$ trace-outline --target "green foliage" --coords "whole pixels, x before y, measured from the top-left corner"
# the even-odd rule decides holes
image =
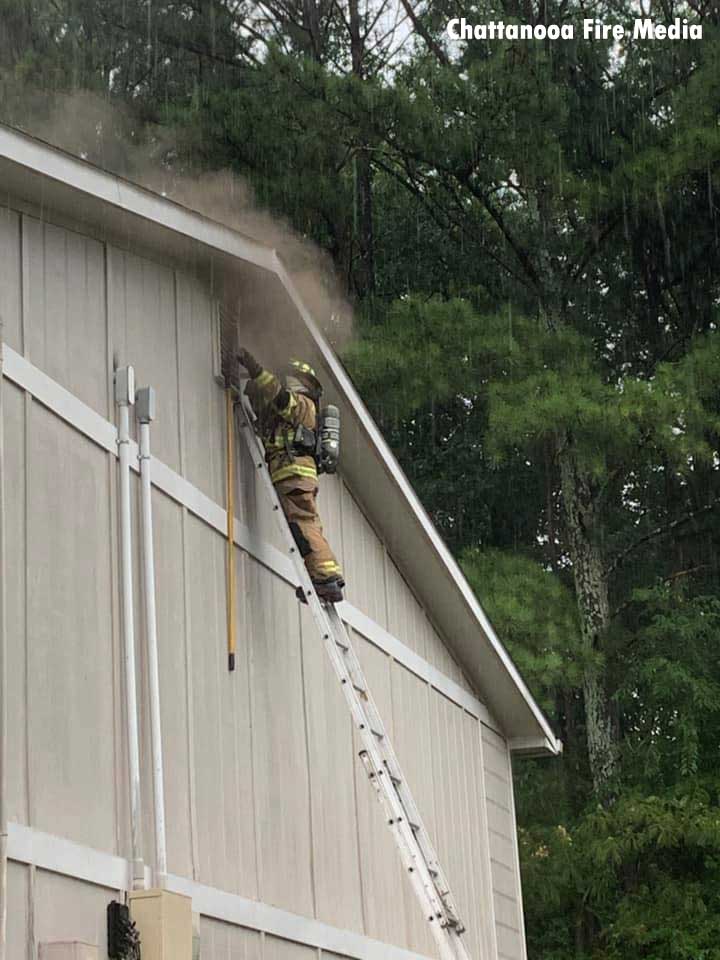
[[[558,825],[519,832],[527,910],[530,954],[562,960],[584,956],[612,960],[631,956],[651,960],[696,960],[701,957],[717,960],[719,953],[720,816],[717,805],[717,782],[709,789],[693,788],[648,795],[630,791],[610,809],[590,811],[574,825]],[[574,944],[582,941],[583,926],[588,923],[597,931],[593,952],[574,949]]]
[[[720,664],[717,652],[720,639],[720,600],[714,596],[687,597],[685,588],[664,586],[634,591],[634,599],[641,609],[641,621],[623,648],[623,676],[617,692],[618,699],[623,703],[627,780],[672,785],[698,774],[706,777],[716,769],[712,754],[720,731]]]
[[[571,433],[580,459],[589,472],[603,478],[621,462],[627,469],[638,457],[663,458],[683,473],[695,459],[711,462],[720,425],[716,400],[720,386],[720,354],[716,332],[696,338],[681,362],[660,364],[653,379],[629,375],[614,383],[607,380],[591,339],[570,326],[551,331],[541,322],[513,314],[511,309],[499,314],[479,313],[468,300],[406,297],[387,308],[382,325],[370,326],[347,354],[347,362],[357,380],[370,396],[382,396],[383,413],[405,418],[430,398],[441,402],[458,395],[473,401],[483,392],[488,408],[487,450],[497,456],[520,449],[534,454],[548,437]]]
[[[583,759],[584,723],[578,697],[587,652],[580,647],[578,617],[560,547],[550,550],[548,526],[522,525],[526,556],[503,549],[467,547],[461,555],[464,571],[535,693],[561,726],[567,753],[562,766],[537,763],[518,778],[521,845],[531,955],[546,958],[713,957],[717,940],[717,791],[703,792],[702,784],[718,774],[716,745],[720,736],[720,623],[716,596],[695,594],[683,577],[657,585],[658,567],[652,547],[611,593],[624,612],[609,633],[604,658],[621,729],[620,797],[611,808],[597,810],[587,803],[588,772]],[[490,503],[503,464],[543,463],[547,442],[565,431],[574,437],[579,460],[601,485],[608,555],[619,554],[647,529],[642,516],[664,517],[675,484],[681,498],[700,481],[716,487],[718,368],[717,333],[694,337],[681,359],[659,362],[651,378],[628,372],[613,381],[593,339],[577,329],[548,330],[542,323],[513,313],[484,311],[467,300],[406,297],[390,306],[381,323],[369,324],[347,358],[352,372],[386,425],[410,423],[427,404],[461,403],[476,427],[476,456]],[[532,489],[537,517],[542,510],[542,486]],[[445,480],[453,476],[453,464],[442,467]],[[482,541],[492,543],[492,528],[487,527]],[[558,482],[550,465],[550,491]]]
[[[467,549],[461,556],[462,568],[476,594],[482,598],[485,609],[498,630],[524,677],[539,698],[544,710],[554,710],[556,691],[576,689],[582,679],[579,664],[582,656],[579,639],[580,632],[576,605],[571,592],[559,577],[541,566],[536,560],[506,550],[486,549]]]

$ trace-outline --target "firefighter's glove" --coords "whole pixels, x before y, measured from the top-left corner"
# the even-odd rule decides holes
[[[241,348],[237,356],[238,361],[247,371],[250,377],[254,380],[262,371],[262,367],[251,353],[244,348]]]

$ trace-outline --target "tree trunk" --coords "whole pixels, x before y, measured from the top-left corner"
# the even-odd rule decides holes
[[[320,18],[320,14],[316,0],[303,0],[302,4],[303,16],[303,24],[307,32],[309,39],[310,54],[313,60],[318,63],[324,63],[325,55]]]
[[[357,220],[357,231],[359,262],[355,272],[355,284],[358,295],[364,297],[373,293],[375,286],[373,217],[372,210],[372,172],[369,155],[366,149],[360,149],[356,157],[355,200],[358,213]]]
[[[586,657],[583,680],[587,748],[594,789],[600,798],[609,801],[609,786],[616,768],[618,752],[615,730],[606,689],[604,670],[600,657],[603,641],[610,619],[607,583],[601,551],[594,538],[596,523],[596,505],[592,484],[588,476],[579,468],[573,451],[571,438],[564,437],[559,453],[564,521],[580,617],[582,638]]]
[[[354,283],[357,294],[362,298],[373,293],[375,285],[373,216],[372,203],[372,170],[369,151],[364,143],[361,132],[361,144],[354,159],[354,183],[355,223],[359,257],[359,261],[354,273]],[[358,0],[349,0],[349,24],[352,71],[357,78],[363,79],[365,67],[365,37],[362,32],[362,26]]]

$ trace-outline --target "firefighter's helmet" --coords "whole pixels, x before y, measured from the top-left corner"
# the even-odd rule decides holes
[[[297,392],[306,392],[317,400],[322,395],[323,389],[321,384],[313,368],[306,362],[295,359],[291,359],[285,371],[285,382],[287,387]]]

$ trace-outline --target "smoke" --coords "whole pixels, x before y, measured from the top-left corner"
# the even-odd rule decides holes
[[[259,208],[248,182],[227,169],[193,176],[186,174],[157,179],[157,167],[143,181],[144,185],[277,251],[311,315],[337,351],[345,346],[352,337],[352,307],[343,292],[330,256],[310,240],[298,234],[288,222]],[[240,311],[245,306],[246,317],[251,300],[258,315],[250,335],[267,340],[268,323],[280,335],[292,337],[288,324],[281,315],[291,309],[293,323],[296,323],[295,310],[283,296],[273,298],[259,278],[259,290],[246,275],[239,283],[238,295]],[[294,345],[285,343],[281,357],[271,359],[273,363],[287,359],[288,347]],[[262,309],[263,295],[267,300],[268,311]]]
[[[341,350],[353,336],[352,309],[334,269],[331,257],[308,238],[302,236],[286,221],[260,208],[249,182],[231,170],[195,171],[184,159],[178,132],[173,127],[143,126],[125,109],[86,90],[69,93],[57,93],[39,105],[36,100],[23,115],[20,127],[33,136],[149,189],[276,250],[286,267],[312,317],[336,350]],[[307,340],[294,307],[277,283],[269,284],[264,274],[238,266],[237,275],[226,281],[222,293],[225,310],[241,319],[240,338],[269,365],[283,364],[290,355],[301,354]]]

